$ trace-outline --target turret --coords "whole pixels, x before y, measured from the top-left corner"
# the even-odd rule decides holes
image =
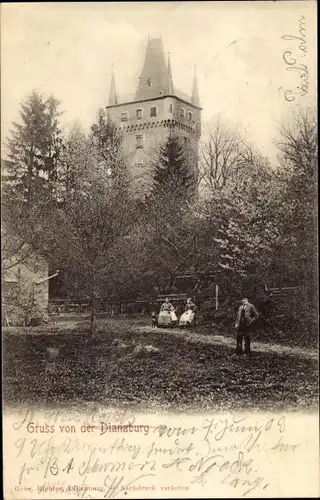
[[[115,78],[114,74],[113,65],[112,66],[112,72],[110,88],[109,99],[109,105],[113,105],[118,104],[118,99],[116,89]]]
[[[200,102],[199,97],[198,86],[196,70],[196,66],[194,66],[194,77],[192,91],[191,99],[191,103],[195,105],[196,106],[200,107]]]
[[[174,94],[174,90],[172,76],[171,66],[170,57],[170,53],[168,53],[168,57],[167,72],[167,77],[168,81],[167,82],[168,90],[168,94],[170,95]]]

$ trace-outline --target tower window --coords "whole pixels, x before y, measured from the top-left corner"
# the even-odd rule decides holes
[[[136,117],[137,119],[141,119],[142,117],[143,110],[141,109],[137,109],[136,112]]]
[[[124,112],[122,113],[121,114],[121,122],[128,121],[128,112]]]
[[[184,142],[184,147],[187,147],[188,143],[188,138],[186,137],[183,138]]]
[[[185,110],[182,108],[180,108],[180,118],[184,118],[185,116]]]
[[[157,108],[155,107],[151,107],[150,112],[150,116],[152,117],[156,117],[157,115]]]
[[[136,149],[143,149],[143,136],[141,135],[137,135],[136,138]]]
[[[169,105],[169,113],[172,113],[173,111],[173,107],[172,103],[170,104]]]
[[[188,114],[188,119],[191,120],[192,120],[192,116],[193,118],[192,113],[192,112],[189,111]]]
[[[151,87],[151,80],[149,77],[146,82],[148,87]]]

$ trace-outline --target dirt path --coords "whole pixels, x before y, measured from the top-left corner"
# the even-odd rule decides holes
[[[209,335],[198,333],[194,331],[189,331],[177,329],[178,328],[166,329],[159,328],[156,330],[147,326],[136,327],[136,331],[152,332],[159,331],[164,332],[177,337],[182,337],[191,342],[198,342],[211,345],[225,345],[233,349],[235,348],[235,340],[233,337],[218,335]],[[318,353],[317,349],[313,349],[285,346],[277,344],[268,344],[260,342],[255,342],[253,338],[252,343],[252,349],[256,351],[273,353],[306,358],[309,359],[318,359]]]
[[[235,349],[235,338],[230,336],[220,335],[211,335],[205,334],[192,330],[182,330],[178,328],[166,329],[159,328],[155,329],[148,325],[139,325],[135,324],[131,321],[121,321],[108,318],[99,320],[100,326],[106,329],[111,328],[120,330],[124,327],[132,331],[153,333],[162,332],[174,336],[185,339],[190,342],[198,342],[209,345],[224,345],[231,349]],[[66,333],[66,329],[70,333],[74,333],[84,335],[87,333],[88,325],[88,318],[79,316],[75,318],[60,318],[63,319],[57,322],[53,321],[46,327],[22,328],[16,327],[7,327],[2,329],[4,333],[10,333],[35,336],[40,335],[53,336]],[[315,348],[303,348],[271,343],[266,343],[255,341],[253,336],[252,341],[252,348],[254,351],[281,354],[303,358],[317,360],[319,351]]]

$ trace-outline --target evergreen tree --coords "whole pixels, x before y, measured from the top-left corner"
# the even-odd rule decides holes
[[[143,228],[148,240],[145,246],[145,250],[150,262],[155,274],[152,278],[157,282],[161,277],[161,282],[168,286],[172,283],[176,272],[182,268],[194,253],[196,236],[194,229],[194,219],[191,209],[191,203],[193,205],[196,182],[188,149],[185,150],[181,138],[171,135],[166,142],[160,149],[157,157],[153,164],[153,183],[151,192],[146,201],[142,216]],[[151,283],[151,277],[149,272],[149,280]]]
[[[55,230],[53,221],[56,215],[58,172],[61,153],[63,147],[59,122],[59,102],[52,96],[46,99],[34,90],[21,105],[20,115],[21,119],[20,123],[14,123],[10,138],[7,141],[7,159],[4,163],[6,168],[3,184],[2,209],[4,227],[7,241],[16,242],[16,245],[7,244],[6,259],[17,258],[21,261],[32,251],[47,257],[52,253],[55,243]],[[26,253],[20,250],[28,249]]]
[[[20,117],[22,123],[13,123],[10,137],[7,142],[8,162],[8,175],[6,179],[6,190],[13,197],[27,203],[29,211],[33,203],[38,203],[40,196],[53,190],[57,179],[57,171],[59,159],[62,148],[61,132],[59,126],[59,102],[52,96],[47,99],[34,90],[21,105]]]
[[[154,166],[152,198],[164,202],[164,206],[174,211],[178,210],[189,201],[194,193],[195,183],[195,177],[192,171],[191,166],[187,160],[187,156],[183,146],[181,138],[174,136],[170,136],[164,145],[160,147],[158,162]]]

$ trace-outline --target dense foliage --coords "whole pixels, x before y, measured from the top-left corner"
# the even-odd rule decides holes
[[[288,325],[297,322],[308,330],[313,330],[317,311],[315,302],[317,287],[315,280],[316,256],[316,202],[317,130],[315,117],[309,109],[289,118],[289,125],[282,126],[280,133],[278,162],[273,165],[242,139],[238,132],[218,122],[206,143],[201,145],[198,163],[177,137],[171,135],[150,163],[153,174],[151,190],[143,200],[134,197],[130,188],[128,167],[122,149],[122,137],[101,109],[96,120],[87,135],[76,122],[66,136],[61,133],[59,104],[53,96],[47,99],[34,91],[21,106],[21,123],[15,124],[9,141],[3,192],[3,272],[15,254],[23,260],[22,248],[32,248],[48,259],[53,268],[61,270],[64,293],[87,296],[92,305],[92,333],[94,329],[96,298],[114,301],[139,295],[174,291],[175,275],[185,272],[212,277],[225,293],[238,298],[243,294],[256,297],[257,289],[286,286],[300,287],[301,300],[287,313]]]

